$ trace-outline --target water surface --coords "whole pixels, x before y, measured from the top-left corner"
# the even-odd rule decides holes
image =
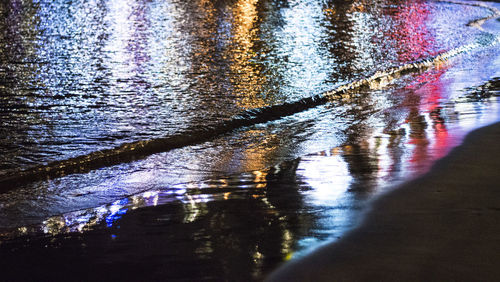
[[[425,1],[262,1],[252,0],[230,1],[57,1],[8,1],[0,3],[0,176],[14,175],[19,171],[129,143],[207,130],[248,110],[294,102],[406,63],[428,58],[467,44],[478,42],[478,46],[441,64],[353,91],[328,103],[269,122],[241,127],[188,146],[146,156],[133,161],[60,177],[23,183],[0,195],[1,257],[12,264],[12,273],[29,264],[38,266],[23,274],[32,278],[44,272],[48,279],[73,277],[142,279],[229,280],[257,280],[284,261],[305,254],[322,243],[337,239],[358,222],[369,201],[403,181],[426,172],[434,162],[460,143],[466,132],[499,119],[499,57],[497,49],[498,21],[490,19],[481,29],[465,25],[470,21],[491,15],[493,11],[484,7]]]

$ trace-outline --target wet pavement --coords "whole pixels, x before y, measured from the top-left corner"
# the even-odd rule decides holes
[[[500,148],[497,141],[500,136],[500,122],[476,130],[467,135],[463,143],[433,165],[431,171],[423,176],[403,184],[393,191],[376,200],[363,223],[336,242],[324,245],[305,257],[293,260],[279,268],[266,278],[266,281],[372,281],[376,280],[391,281],[496,281],[500,275],[500,271],[498,267],[500,242],[498,236],[500,229],[499,189],[500,175],[497,171],[500,164]]]
[[[293,1],[117,1],[10,1],[0,4],[0,169],[0,177],[6,178],[34,167],[47,168],[53,162],[79,157],[77,166],[85,167],[96,154],[126,144],[175,137],[182,141],[204,133],[196,142],[152,154],[131,154],[128,162],[97,161],[99,168],[42,180],[21,182],[0,194],[0,261],[11,261],[8,273],[19,279],[98,279],[259,280],[284,261],[301,256],[322,244],[340,238],[359,221],[369,202],[395,185],[425,173],[436,160],[444,156],[473,129],[499,120],[498,20],[488,20],[480,28],[467,26],[470,21],[491,16],[494,10],[479,6],[423,1],[381,1],[377,2]],[[473,42],[477,46],[442,63],[370,84],[324,103],[271,121],[236,127],[219,135],[217,124],[273,106],[287,105],[406,63],[422,60]]]

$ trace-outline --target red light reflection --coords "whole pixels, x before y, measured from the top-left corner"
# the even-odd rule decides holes
[[[414,145],[409,161],[416,171],[426,172],[432,161],[444,156],[452,145],[451,139],[445,124],[441,109],[441,102],[444,97],[445,82],[441,78],[447,67],[438,67],[438,69],[429,70],[419,75],[406,89],[410,90],[402,102],[401,106],[408,109],[408,115],[405,121],[410,128],[408,144]],[[396,22],[396,27],[387,35],[397,43],[399,62],[408,62],[432,56],[438,53],[435,38],[426,25],[431,16],[431,10],[427,3],[413,2],[388,11]]]

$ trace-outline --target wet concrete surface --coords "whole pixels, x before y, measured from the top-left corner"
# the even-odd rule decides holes
[[[259,280],[281,262],[287,242],[283,236],[294,236],[306,233],[307,227],[303,224],[314,220],[315,214],[301,212],[303,206],[300,193],[302,189],[294,176],[298,161],[282,164],[281,171],[267,177],[267,197],[269,202],[262,201],[262,192],[245,189],[240,196],[231,196],[230,200],[207,201],[203,206],[192,210],[180,200],[131,210],[115,218],[112,227],[105,221],[80,232],[44,234],[21,236],[0,243],[0,255],[2,278],[11,281],[78,281],[85,280],[166,281],[214,281],[229,280],[248,281]],[[54,221],[55,226],[61,223]]]
[[[500,276],[500,183],[500,147],[498,141],[500,137],[500,122],[473,132],[465,140],[464,144],[453,150],[450,155],[437,162],[429,173],[422,177],[403,185],[393,192],[376,201],[363,224],[337,243],[325,246],[308,256],[285,265],[270,276],[266,281],[497,281]]]
[[[357,225],[367,204],[379,195],[394,189],[394,185],[426,173],[435,161],[446,155],[469,131],[500,119],[498,38],[500,30],[498,20],[486,21],[480,28],[467,26],[468,21],[490,18],[496,9],[484,6],[428,1],[258,1],[252,0],[210,1],[13,1],[0,2],[0,111],[0,178],[16,177],[36,166],[43,169],[75,161],[80,170],[49,174],[0,189],[0,280],[215,280],[236,281],[260,280],[285,261],[297,259],[325,243],[343,238],[346,232]],[[319,104],[308,105],[298,112],[288,109],[294,104],[407,63],[430,58],[463,46],[475,46],[448,60],[402,75],[389,76]],[[201,131],[205,137],[143,154],[133,154],[124,162],[111,159],[118,146],[186,136]],[[210,130],[247,112],[248,122],[225,131]],[[264,112],[268,106],[279,109],[274,118],[251,122],[252,113]],[[98,166],[84,168],[96,155]],[[104,150],[112,154],[99,160]]]

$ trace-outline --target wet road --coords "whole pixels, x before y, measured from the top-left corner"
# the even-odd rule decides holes
[[[37,166],[82,156],[82,167],[94,152],[113,149],[121,144],[179,136],[182,140],[205,131],[210,136],[193,144],[159,153],[137,156],[137,160],[49,179],[21,183],[0,194],[1,261],[11,261],[10,273],[21,275],[19,279],[46,275],[46,279],[75,277],[128,279],[161,278],[196,280],[258,280],[281,262],[304,254],[324,242],[338,238],[357,223],[369,201],[404,180],[420,175],[461,141],[466,132],[499,119],[497,34],[499,21],[489,20],[481,28],[466,26],[470,21],[492,15],[491,8],[440,2],[408,1],[403,2],[267,1],[102,1],[10,1],[0,4],[0,176],[7,177]],[[383,79],[317,106],[273,121],[238,127],[217,136],[214,126],[251,110],[298,101],[403,64],[428,58],[473,42],[478,46],[445,62],[404,75]]]

